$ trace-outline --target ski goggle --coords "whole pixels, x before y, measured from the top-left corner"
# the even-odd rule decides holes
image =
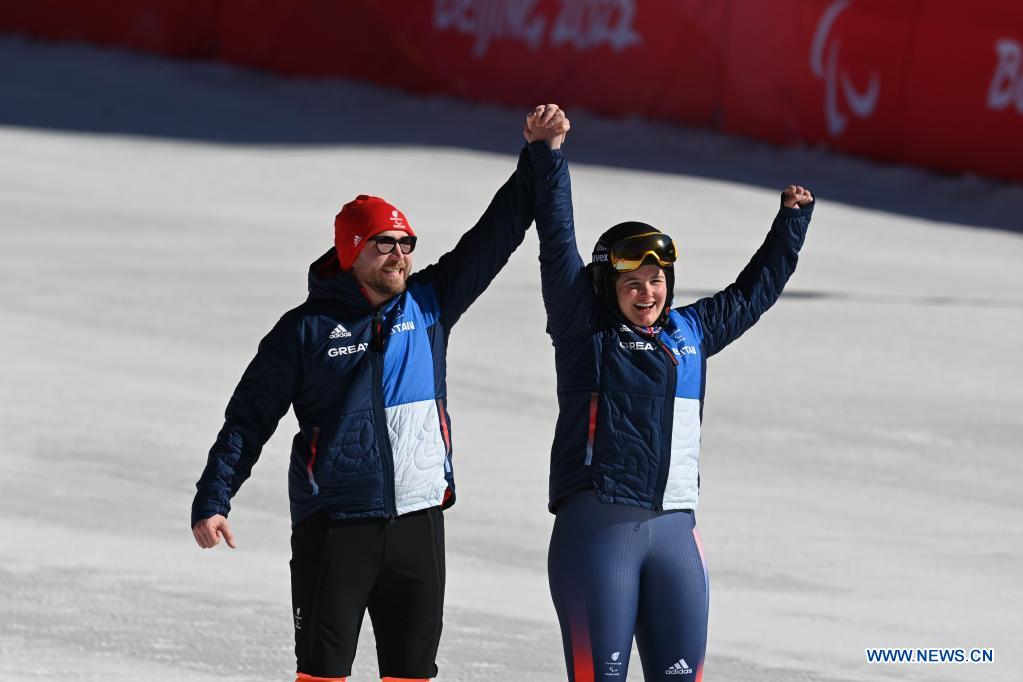
[[[368,241],[374,242],[379,253],[384,254],[390,254],[397,245],[400,249],[401,253],[408,254],[414,250],[417,240],[417,236],[405,236],[400,238],[396,238],[391,236],[373,236]]]
[[[670,236],[659,232],[651,232],[625,238],[612,245],[609,252],[609,262],[614,270],[621,273],[630,272],[640,268],[648,258],[653,258],[657,265],[664,267],[672,266],[677,257],[677,250],[674,242]]]

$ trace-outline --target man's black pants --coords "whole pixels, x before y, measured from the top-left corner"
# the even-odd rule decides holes
[[[293,531],[291,568],[293,612],[295,622],[297,671],[313,677],[336,678],[350,675],[364,613],[368,608],[376,641],[380,677],[428,678],[437,676],[436,656],[441,632],[445,576],[443,515],[439,507],[402,515],[393,520],[381,519],[332,520],[323,512],[301,522]]]

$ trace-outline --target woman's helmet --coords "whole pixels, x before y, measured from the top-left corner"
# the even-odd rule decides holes
[[[677,248],[672,238],[651,225],[634,220],[617,224],[602,234],[594,247],[590,265],[595,293],[608,310],[620,315],[615,288],[615,282],[620,274],[633,271],[645,264],[657,264],[665,273],[667,293],[665,305],[659,320],[662,324],[671,306],[674,283],[673,264],[677,257]]]

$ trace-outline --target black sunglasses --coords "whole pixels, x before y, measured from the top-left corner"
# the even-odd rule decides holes
[[[399,238],[395,238],[391,236],[374,236],[368,240],[374,242],[379,253],[384,254],[390,254],[394,249],[396,245],[400,247],[402,254],[410,254],[414,249],[418,238],[414,236],[406,236]]]

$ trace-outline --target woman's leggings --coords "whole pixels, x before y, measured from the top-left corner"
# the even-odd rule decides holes
[[[548,556],[550,590],[561,625],[569,682],[625,682],[633,638],[635,634],[646,682],[657,680],[701,682],[706,644],[708,605],[708,580],[693,511],[684,510],[659,513],[630,506],[600,503],[592,491],[570,495],[559,503]]]

